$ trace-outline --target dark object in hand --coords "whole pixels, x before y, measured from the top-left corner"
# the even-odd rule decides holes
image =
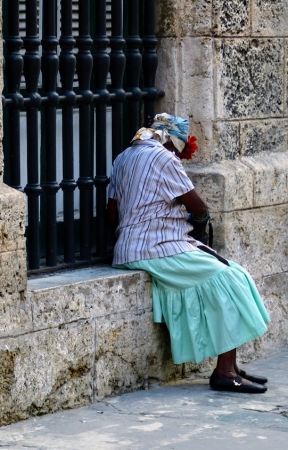
[[[206,215],[203,219],[195,219],[195,218],[190,212],[187,219],[189,223],[193,226],[193,230],[187,234],[191,236],[195,239],[201,242],[205,245],[208,245],[208,234],[206,231],[206,227],[208,222],[210,218],[210,215],[208,211]]]
[[[229,262],[224,258],[219,255],[212,249],[213,239],[213,229],[211,224],[209,221],[209,236],[206,230],[207,224],[210,218],[210,215],[207,211],[207,215],[201,220],[198,220],[194,218],[192,214],[188,214],[188,222],[193,226],[193,230],[187,234],[191,236],[205,245],[202,246],[198,244],[198,248],[207,253],[208,253],[216,258],[225,265],[229,266]],[[205,247],[207,245],[210,247]]]

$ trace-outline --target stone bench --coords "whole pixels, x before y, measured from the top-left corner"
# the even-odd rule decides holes
[[[147,386],[150,378],[166,381],[200,369],[205,370],[212,361],[204,362],[202,366],[192,364],[174,365],[171,358],[168,330],[164,324],[154,324],[152,314],[151,277],[143,271],[116,270],[109,267],[92,267],[48,276],[28,278],[28,295],[18,307],[18,316],[0,340],[0,395],[1,401],[0,425],[26,418],[32,414],[42,414],[85,405],[108,396]]]

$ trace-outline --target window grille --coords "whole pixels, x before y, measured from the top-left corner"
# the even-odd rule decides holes
[[[3,0],[3,6],[5,53],[5,83],[3,100],[4,112],[4,142],[5,182],[16,189],[24,191],[27,197],[27,250],[30,272],[68,267],[76,265],[107,262],[111,254],[113,235],[106,222],[107,187],[109,182],[109,168],[114,158],[128,145],[131,138],[140,126],[149,126],[154,115],[155,101],[164,93],[155,88],[155,78],[157,63],[157,40],[154,33],[154,0]]]

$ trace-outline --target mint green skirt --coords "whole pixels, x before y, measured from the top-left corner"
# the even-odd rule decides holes
[[[224,265],[214,257],[200,250],[156,259],[144,260],[113,266],[117,268],[142,269],[151,274],[153,282],[153,313],[155,322],[165,322],[169,330],[171,342],[172,357],[175,364],[187,362],[199,362],[208,357],[213,357],[233,349],[264,334],[267,330],[266,324],[271,321],[258,291],[250,275],[239,265],[229,260],[229,266]]]

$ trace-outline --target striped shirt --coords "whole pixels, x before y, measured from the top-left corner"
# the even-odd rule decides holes
[[[169,256],[197,249],[197,244],[195,240],[186,234],[194,228],[187,222],[187,211],[185,206],[176,198],[190,191],[195,188],[186,173],[179,158],[169,151],[161,144],[155,140],[150,139],[144,141],[138,140],[115,159],[111,172],[111,176],[108,194],[110,198],[116,199],[119,213],[119,223],[116,233],[117,240],[114,250],[113,264],[119,264],[147,259]]]

